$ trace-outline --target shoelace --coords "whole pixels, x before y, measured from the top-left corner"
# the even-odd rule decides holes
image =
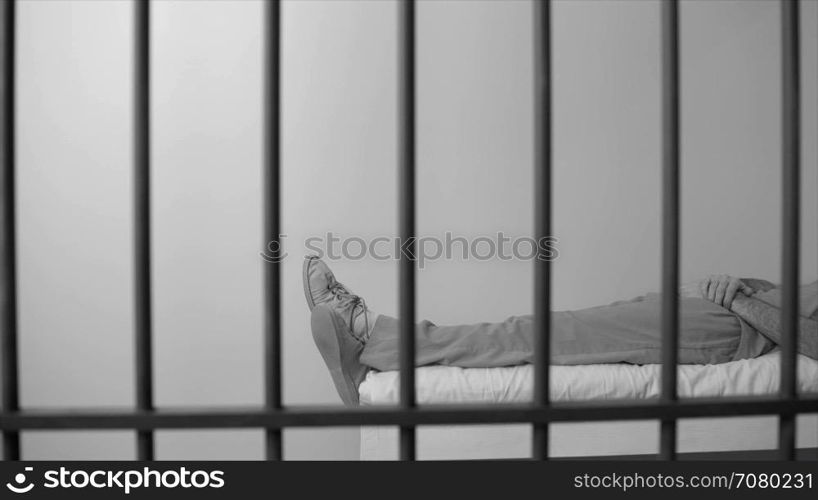
[[[369,332],[368,316],[366,315],[367,307],[364,299],[357,295],[353,294],[340,283],[336,283],[330,290],[338,300],[341,307],[350,307],[349,327],[353,337],[360,342],[365,342]],[[364,314],[364,324],[365,328],[361,337],[355,335],[354,325],[357,318]]]

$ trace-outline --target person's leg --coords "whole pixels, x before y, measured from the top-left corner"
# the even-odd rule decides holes
[[[416,361],[417,366],[436,364],[465,367],[490,367],[516,365],[531,362],[533,345],[533,316],[508,317],[503,323],[483,323],[467,325],[438,326],[428,321],[423,321],[418,324],[415,331]],[[361,363],[381,371],[394,370],[398,368],[398,355],[400,342],[398,319],[380,314],[376,319],[369,338],[365,345],[360,358]]]
[[[552,360],[553,364],[589,364],[622,362],[638,364],[652,364],[661,362],[662,338],[662,320],[660,294],[651,293],[637,300],[563,313],[553,325]],[[729,310],[705,299],[682,297],[679,303],[679,364],[715,364],[755,357],[769,350],[772,346],[764,341],[760,334]]]
[[[575,365],[624,362],[638,364],[660,363],[661,357],[661,309],[657,293],[635,299],[576,311],[553,312],[551,319],[551,363],[559,365]],[[533,316],[514,316],[500,323],[483,323],[467,325],[439,326],[427,321],[420,322],[415,330],[417,366],[436,364],[463,367],[495,367],[530,363],[533,359]],[[754,357],[768,350],[770,346],[756,340],[763,338],[728,310],[704,299],[683,299],[680,303],[680,317],[679,362],[685,364],[706,364],[721,363],[747,357]],[[360,356],[360,363],[382,371],[397,369],[400,340],[397,319],[379,314]]]

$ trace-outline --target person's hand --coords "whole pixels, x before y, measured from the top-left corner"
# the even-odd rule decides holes
[[[700,290],[702,297],[724,307],[729,309],[736,296],[736,294],[740,292],[747,296],[751,296],[755,290],[737,278],[722,274],[723,275],[712,275],[700,281]]]

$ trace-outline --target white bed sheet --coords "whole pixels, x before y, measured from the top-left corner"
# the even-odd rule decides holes
[[[417,368],[418,401],[422,403],[505,403],[530,401],[532,396],[532,366],[485,369],[465,369],[437,366]],[[465,426],[431,426],[418,429],[418,458],[423,459],[514,458],[530,456],[531,430],[530,425],[504,424]],[[589,365],[585,366],[554,366],[551,373],[552,399],[565,401],[659,397],[659,365]],[[659,429],[656,421],[598,422],[559,423],[551,425],[550,454],[557,457],[644,454],[657,453]],[[774,352],[759,358],[718,365],[679,366],[679,392],[682,397],[698,397],[772,394],[779,389],[779,354]],[[699,452],[773,449],[777,442],[777,418],[768,416],[684,419],[679,421],[679,452]],[[397,431],[390,427],[363,427],[361,433],[361,458],[367,460],[395,459],[397,455]],[[395,404],[398,400],[398,372],[371,372],[359,388],[362,405]],[[797,420],[797,443],[799,447],[818,447],[818,415],[800,415]],[[799,390],[803,392],[818,392],[818,362],[800,355],[798,368]]]
[[[511,367],[493,368],[466,368],[431,366],[416,369],[417,399],[421,403],[515,403],[532,401],[533,368],[530,364]],[[650,399],[660,396],[660,365],[601,364],[580,366],[551,366],[551,400],[564,401],[622,399]],[[778,390],[780,377],[780,356],[778,350],[758,358],[713,365],[680,365],[678,369],[678,390],[680,397],[705,397],[772,394]],[[359,389],[361,405],[396,404],[399,398],[399,373],[395,371],[385,372],[370,371]],[[818,362],[804,356],[798,356],[798,383],[800,392],[818,392]]]

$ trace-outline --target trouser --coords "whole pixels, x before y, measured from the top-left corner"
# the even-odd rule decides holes
[[[658,293],[629,300],[576,311],[561,311],[551,313],[551,364],[574,365],[624,362],[638,364],[660,363],[661,354],[661,307]],[[469,368],[506,366],[532,363],[534,342],[533,315],[511,317],[500,323],[481,323],[468,325],[438,326],[426,320],[418,324],[415,333],[417,366],[436,364]],[[775,345],[729,310],[705,299],[680,298],[679,364],[712,364],[756,357],[772,349]],[[361,363],[381,371],[399,369],[399,327],[397,318],[379,315],[360,358]]]

